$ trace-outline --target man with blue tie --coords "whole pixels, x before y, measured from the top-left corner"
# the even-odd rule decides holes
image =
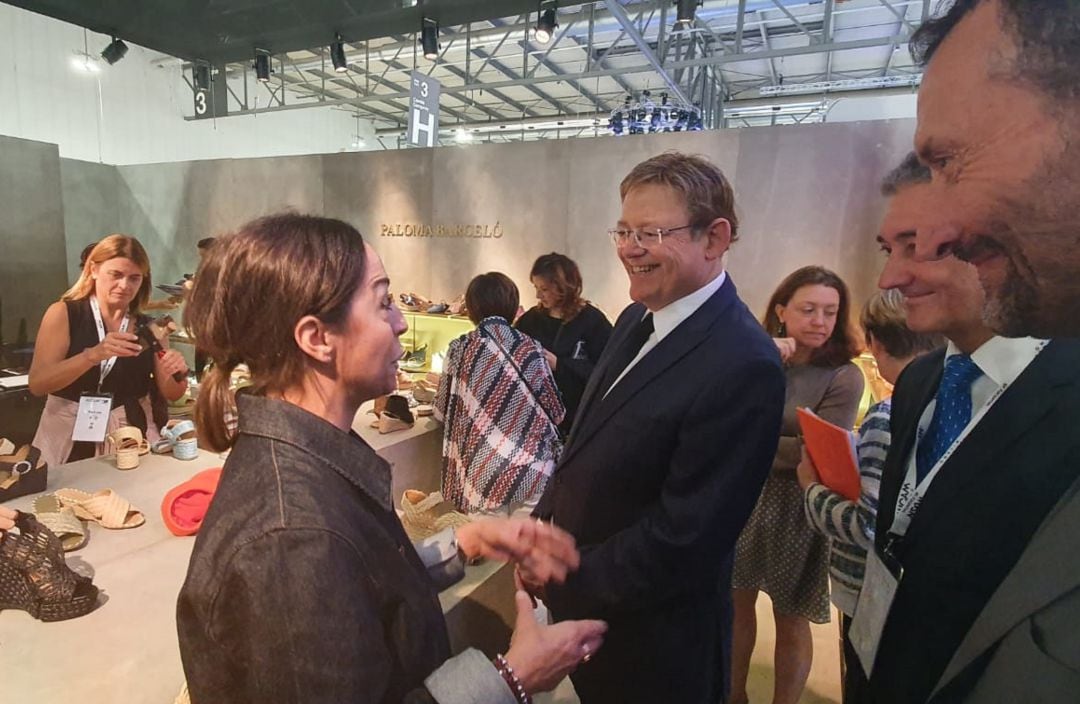
[[[936,18],[923,24],[912,40],[912,57],[926,68],[920,90],[915,148],[933,174],[915,241],[914,258],[927,262],[954,257],[974,264],[987,297],[982,316],[999,335],[1055,338],[1029,363],[1019,354],[1011,366],[1024,368],[942,464],[905,536],[895,545],[905,569],[883,636],[873,679],[879,692],[919,679],[918,700],[961,704],[1061,702],[1080,700],[1080,502],[1080,353],[1074,339],[1080,332],[1080,77],[1076,54],[1080,43],[1080,4],[1074,0],[955,0]],[[897,645],[904,639],[921,648],[926,632],[909,625],[942,620],[949,622],[951,655],[943,668],[938,653],[931,672]],[[936,589],[920,585],[913,572],[934,564],[943,566]],[[884,479],[879,542],[891,534]],[[971,388],[977,417],[979,404],[977,380]]]
[[[983,319],[985,297],[975,267],[950,255],[931,259],[916,255],[916,230],[948,204],[934,200],[929,171],[911,154],[902,166],[921,183],[908,189],[907,196],[919,199],[916,216],[903,231],[883,231],[878,239],[889,256],[878,284],[883,288],[899,288],[905,297],[909,327],[920,332],[940,332],[950,340],[947,349],[921,357],[906,368],[896,384],[891,417],[892,441],[882,475],[874,554],[868,556],[867,575],[850,634],[870,678],[867,702],[878,704],[919,704],[957,701],[967,694],[992,651],[982,654],[945,678],[946,671],[979,614],[1011,571],[1041,522],[1077,477],[1074,453],[1080,448],[1068,426],[1079,400],[1073,371],[1080,365],[1080,346],[1074,341],[997,337]],[[1023,697],[999,701],[1029,701]]]
[[[621,183],[622,215],[609,235],[628,277],[632,304],[622,312],[584,393],[569,441],[535,513],[572,533],[581,553],[581,567],[564,583],[541,594],[557,621],[588,613],[609,623],[604,649],[586,655],[572,678],[582,704],[646,704],[717,704],[728,684],[731,630],[730,576],[735,542],[756,502],[776,451],[785,393],[784,378],[776,347],[738,296],[722,261],[739,232],[732,189],[722,172],[703,158],[668,152],[638,164]]]

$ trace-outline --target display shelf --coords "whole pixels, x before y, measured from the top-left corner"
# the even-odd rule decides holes
[[[407,312],[403,312],[409,328],[400,340],[407,353],[427,346],[427,356],[423,367],[419,369],[407,369],[407,371],[431,371],[433,355],[438,354],[444,358],[451,341],[475,328],[474,324],[467,317]]]

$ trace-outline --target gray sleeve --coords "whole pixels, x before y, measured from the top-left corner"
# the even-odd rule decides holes
[[[480,651],[470,648],[446,662],[425,679],[425,685],[432,696],[439,704],[517,704],[516,698],[493,664]]]
[[[465,563],[458,550],[458,546],[453,528],[446,528],[440,532],[414,543],[414,548],[425,567],[429,577],[439,591],[443,590],[461,580],[465,573]]]

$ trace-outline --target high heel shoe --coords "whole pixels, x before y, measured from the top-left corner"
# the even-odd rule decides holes
[[[15,609],[26,611],[34,618],[46,622],[66,620],[87,614],[96,607],[98,591],[90,579],[77,574],[67,566],[58,537],[38,522],[32,514],[19,512],[15,520],[18,533],[8,531],[0,535],[0,610]]]
[[[29,494],[46,491],[48,470],[47,464],[41,460],[40,451],[31,445],[25,445],[16,452],[9,450],[10,454],[0,455],[0,503],[5,501]],[[0,444],[0,450],[12,447],[9,441]]]

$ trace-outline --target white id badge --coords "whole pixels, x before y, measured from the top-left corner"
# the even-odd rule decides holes
[[[104,441],[106,436],[109,416],[112,404],[112,397],[108,394],[84,394],[80,397],[78,411],[72,436],[72,440],[99,443]]]
[[[868,552],[864,579],[856,609],[849,632],[849,637],[867,677],[871,676],[885,624],[902,575],[897,575],[884,564],[876,548]]]

